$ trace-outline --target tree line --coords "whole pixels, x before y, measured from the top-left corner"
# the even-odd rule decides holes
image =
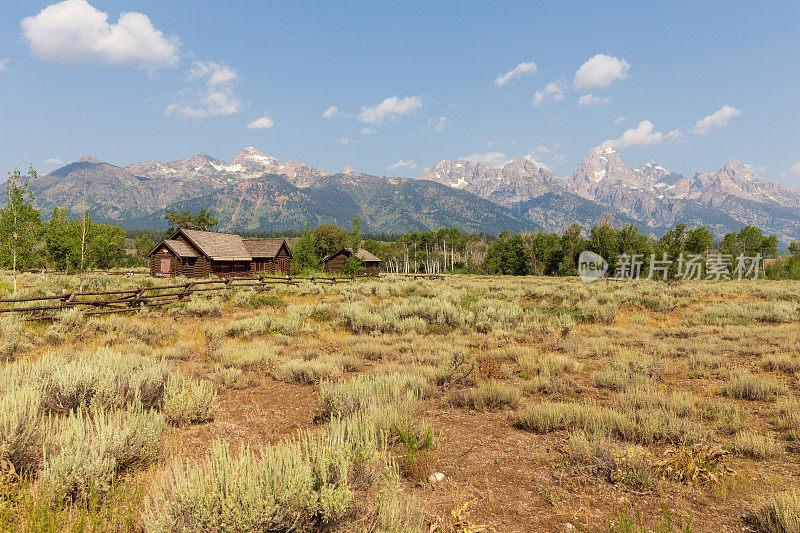
[[[690,228],[685,224],[678,224],[659,238],[644,234],[635,226],[613,227],[608,218],[587,230],[575,223],[561,234],[544,231],[525,233],[502,232],[498,237],[465,233],[455,228],[400,234],[362,234],[360,219],[356,217],[350,232],[334,224],[324,224],[312,230],[309,224],[302,231],[272,232],[238,232],[247,237],[294,237],[292,266],[295,274],[319,272],[324,257],[348,246],[356,253],[361,247],[383,260],[382,270],[393,273],[452,273],[568,276],[577,274],[578,258],[582,251],[590,250],[599,254],[613,267],[621,257],[644,257],[643,275],[647,276],[650,258],[667,258],[674,262],[682,254],[706,257],[711,251],[733,257],[758,255],[770,259],[763,270],[768,277],[779,279],[800,279],[800,242],[790,242],[788,256],[778,257],[778,239],[751,225],[725,235],[719,240],[704,226]],[[63,208],[55,208],[46,223],[34,206],[29,181],[36,178],[36,171],[31,168],[25,176],[17,170],[9,174],[0,215],[0,266],[14,271],[46,268],[82,272],[86,270],[144,265],[146,257],[159,239],[180,227],[205,230],[212,230],[219,222],[208,211],[197,212],[165,210],[168,231],[123,230],[117,226],[93,222],[88,209],[79,217],[72,216]],[[346,273],[358,273],[361,261],[354,254],[345,264]],[[132,256],[126,253],[126,235],[136,251]],[[670,266],[669,277],[675,277],[675,264]]]
[[[18,170],[9,173],[4,192],[4,206],[0,211],[0,267],[13,271],[16,292],[16,273],[21,270],[40,269],[46,267],[58,270],[82,272],[89,269],[108,269],[124,264],[126,257],[124,250],[125,232],[117,226],[92,222],[88,208],[79,218],[71,217],[65,208],[55,208],[47,222],[43,222],[40,212],[33,207],[33,197],[29,183],[38,176],[32,167],[25,176]]]
[[[733,260],[740,256],[750,257],[775,258],[778,254],[778,239],[773,235],[765,235],[762,230],[754,226],[747,226],[736,232],[726,234],[719,242],[715,241],[714,234],[704,226],[690,228],[685,224],[680,223],[657,239],[641,232],[635,225],[614,228],[607,219],[584,232],[582,226],[573,225],[561,235],[542,231],[524,234],[501,234],[499,240],[488,247],[483,266],[484,270],[491,274],[537,275],[577,275],[578,259],[583,251],[592,251],[603,257],[613,272],[614,266],[637,257],[642,263],[640,276],[648,277],[651,264],[663,262],[669,278],[677,277],[680,258],[696,257],[705,266],[711,252]]]
[[[682,222],[658,238],[642,233],[636,225],[614,227],[607,219],[587,229],[575,223],[561,234],[544,231],[525,233],[502,232],[495,240],[482,235],[466,234],[454,228],[404,234],[389,243],[366,238],[360,246],[383,260],[382,270],[393,273],[470,273],[474,274],[572,276],[578,274],[578,259],[582,251],[592,251],[603,257],[614,275],[614,266],[635,257],[642,263],[640,275],[646,278],[650,273],[651,260],[664,265],[660,267],[665,277],[671,279],[678,277],[681,265],[680,258],[695,258],[705,273],[712,257],[721,257],[733,262],[732,271],[738,258],[761,258],[759,275],[777,279],[800,279],[800,242],[789,243],[789,256],[779,257],[779,241],[775,235],[767,235],[758,227],[749,224],[737,232],[730,232],[717,241],[713,232],[704,226],[691,228]],[[317,269],[322,257],[345,246],[352,235],[332,224],[325,224],[312,231],[309,226],[294,247],[294,261],[300,271]]]

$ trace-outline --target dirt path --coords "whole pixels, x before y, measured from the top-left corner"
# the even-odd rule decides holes
[[[205,455],[213,441],[220,439],[228,440],[232,449],[238,449],[241,444],[257,448],[266,444],[272,444],[304,428],[313,426],[312,419],[317,406],[317,396],[312,386],[281,382],[265,377],[261,385],[242,390],[224,390],[219,393],[215,421],[184,428],[171,429],[167,437],[167,456],[189,457],[199,459]]]

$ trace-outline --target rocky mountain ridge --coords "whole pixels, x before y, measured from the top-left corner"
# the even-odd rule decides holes
[[[535,199],[551,193],[574,195],[601,206],[606,210],[632,219],[655,232],[681,222],[693,225],[706,225],[719,234],[756,221],[767,231],[774,232],[783,240],[797,239],[800,234],[800,192],[782,184],[758,179],[747,166],[736,160],[731,160],[714,173],[699,172],[688,178],[660,166],[652,160],[637,168],[628,169],[615,149],[600,146],[592,150],[573,173],[563,178],[557,177],[540,166],[523,158],[516,159],[500,168],[490,168],[480,163],[443,161],[419,177],[466,190],[514,210],[523,210],[522,216],[540,225],[548,226],[548,221],[525,209]],[[565,205],[579,205],[573,202]]]
[[[370,231],[404,232],[414,229],[434,229],[446,224],[471,231],[493,232],[540,228],[559,232],[573,223],[592,225],[608,212],[614,214],[618,223],[633,223],[656,235],[681,221],[691,225],[703,224],[720,234],[753,222],[785,241],[800,238],[800,192],[782,184],[758,179],[746,165],[733,159],[716,172],[698,172],[687,178],[650,161],[637,168],[627,168],[616,151],[607,147],[595,147],[572,174],[560,178],[529,157],[519,157],[496,169],[476,162],[444,160],[414,180],[389,176],[379,177],[361,173],[348,166],[338,173],[329,173],[297,161],[282,161],[248,146],[227,162],[202,153],[169,162],[145,161],[117,167],[90,155],[41,177],[31,184],[38,207],[47,214],[57,205],[78,214],[84,207],[83,182],[87,184],[86,203],[94,217],[128,226],[159,226],[164,208],[202,205],[213,210],[225,229],[280,229],[304,227],[305,222],[333,221],[347,225],[357,213]]]

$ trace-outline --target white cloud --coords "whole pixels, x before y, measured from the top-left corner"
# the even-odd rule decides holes
[[[629,77],[630,64],[626,61],[613,56],[602,54],[597,54],[581,65],[577,71],[573,83],[574,88],[578,90],[584,90],[609,87],[615,80]]]
[[[529,161],[539,168],[542,168],[549,171],[549,167],[545,164],[535,159],[535,156],[532,154],[527,154],[523,157]]]
[[[234,81],[238,78],[237,72],[228,67],[213,61],[193,61],[189,70],[188,75],[190,81],[207,78],[207,86],[216,86],[228,84]]]
[[[9,58],[5,57],[7,58],[4,58],[0,59],[0,71],[6,71],[9,62]]]
[[[387,171],[393,171],[399,169],[411,169],[416,167],[416,163],[412,161],[408,161],[400,159],[387,167]]]
[[[527,75],[533,74],[537,72],[537,65],[533,62],[524,62],[519,64],[504,74],[498,75],[495,81],[495,85],[500,86],[507,84],[511,80]]]
[[[337,142],[341,144],[350,144],[356,142],[347,137],[340,137]]]
[[[110,64],[131,64],[148,68],[177,66],[179,42],[176,36],[166,37],[161,30],[156,29],[146,14],[135,12],[122,13],[116,23],[109,23],[108,14],[93,7],[85,0],[66,0],[43,9],[36,15],[22,19],[21,25],[24,36],[33,54],[43,60],[61,63],[75,64],[91,62]]]
[[[428,131],[432,129],[436,131],[436,132],[440,132],[447,128],[451,126],[451,123],[447,117],[443,116],[440,116],[435,119],[429,119],[424,127],[420,133],[420,135],[425,135]]]
[[[194,61],[189,70],[187,76],[190,81],[205,80],[205,90],[196,90],[191,103],[176,103],[168,105],[165,109],[166,116],[178,116],[185,119],[199,119],[217,116],[225,116],[239,113],[242,109],[242,103],[233,91],[238,75],[233,69],[212,61]]]
[[[566,87],[566,83],[562,80],[549,83],[541,90],[535,92],[532,98],[532,103],[534,106],[538,106],[552,99],[552,101],[557,102],[563,100]]]
[[[459,159],[462,160],[477,163],[481,163],[492,168],[500,168],[509,162],[506,155],[504,153],[496,152],[488,152],[484,153],[476,153]]]
[[[614,120],[613,123],[616,125],[621,123],[625,121],[626,119],[626,117],[624,116],[620,116]]]
[[[63,163],[60,159],[56,158],[49,158],[45,160],[44,159],[44,163],[50,165],[63,165]]]
[[[756,176],[761,176],[767,170],[766,166],[761,165],[745,164],[745,167],[752,173]]]
[[[548,146],[541,145],[536,147],[535,152],[543,154],[547,154],[550,152],[550,148],[546,147]]]
[[[800,161],[798,161],[790,167],[789,172],[791,174],[796,175],[800,175]]]
[[[384,119],[390,119],[395,120],[403,116],[414,112],[422,107],[422,98],[417,96],[398,98],[396,95],[383,100],[381,103],[371,106],[363,106],[358,116],[358,120],[362,122],[376,124],[382,123]]]
[[[626,130],[619,138],[612,140],[607,140],[602,145],[613,148],[623,148],[631,146],[648,145],[656,144],[662,141],[665,136],[660,132],[654,131],[654,125],[648,120],[640,121],[636,128]]]
[[[700,135],[707,135],[711,129],[725,127],[730,119],[741,115],[741,111],[739,109],[725,105],[714,113],[703,118],[698,121],[693,128],[693,132]]]
[[[360,130],[361,135],[373,135],[377,133],[377,130],[374,128],[365,127]]]
[[[665,137],[668,140],[679,143],[685,141],[685,133],[679,129],[673,129],[666,134]]]
[[[603,105],[607,104],[611,101],[611,97],[599,97],[589,93],[578,98],[578,106],[586,106],[596,104]]]
[[[266,129],[270,128],[274,126],[274,122],[266,113],[264,116],[257,119],[247,124],[247,129]]]
[[[339,111],[338,107],[334,105],[330,105],[323,114],[323,118],[330,119],[336,117],[341,117],[346,118],[351,116],[350,114],[346,114]]]

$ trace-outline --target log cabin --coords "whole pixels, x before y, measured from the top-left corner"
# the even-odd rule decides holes
[[[353,253],[353,249],[349,247],[345,247],[323,258],[323,269],[327,272],[343,272],[345,262]],[[366,250],[362,248],[355,255],[362,260],[362,268],[360,273],[372,276],[379,276],[381,259]]]
[[[244,239],[239,235],[179,228],[170,237],[159,242],[149,254],[151,277],[169,277],[182,276],[196,278],[207,277],[214,275],[221,277],[245,276],[262,273],[289,273],[291,264],[291,252],[285,239]]]

